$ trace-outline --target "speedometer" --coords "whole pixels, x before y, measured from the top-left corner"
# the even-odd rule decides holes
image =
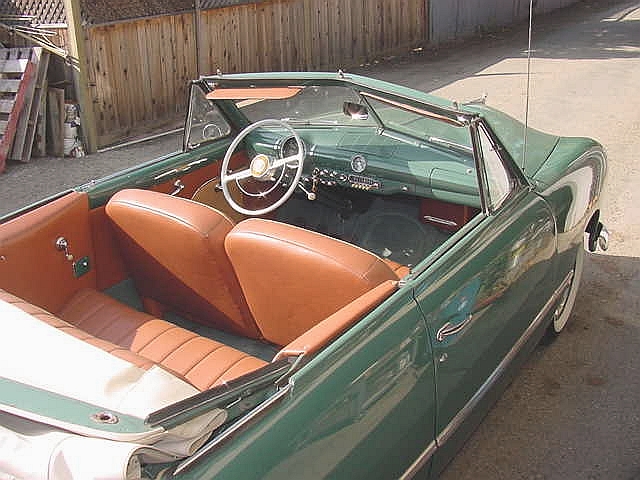
[[[295,137],[288,137],[283,143],[280,149],[280,154],[281,158],[285,158],[293,156],[299,153],[298,150],[298,145],[296,141]]]

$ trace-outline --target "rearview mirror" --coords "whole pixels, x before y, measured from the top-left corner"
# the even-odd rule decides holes
[[[343,107],[343,113],[347,116],[354,120],[367,120],[369,115],[368,110],[366,106],[361,104],[349,102],[344,102]]]

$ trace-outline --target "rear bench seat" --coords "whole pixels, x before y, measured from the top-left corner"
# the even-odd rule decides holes
[[[5,291],[0,289],[0,299],[47,323],[135,365],[145,369],[157,364],[185,379],[201,391],[206,390],[264,366],[267,362],[208,338],[202,337],[192,332],[129,307],[96,290],[84,289],[77,292],[59,313],[59,318]]]

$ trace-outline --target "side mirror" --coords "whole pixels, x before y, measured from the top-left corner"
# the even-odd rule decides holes
[[[343,113],[347,116],[354,120],[367,120],[369,116],[368,110],[366,106],[361,104],[349,102],[343,102]]]

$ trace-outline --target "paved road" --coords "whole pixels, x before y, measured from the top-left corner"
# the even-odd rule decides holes
[[[608,149],[610,162],[603,214],[613,235],[609,254],[588,257],[575,311],[566,332],[551,345],[540,346],[443,476],[442,480],[491,479],[640,479],[640,220],[640,79],[640,1],[586,1],[566,10],[536,19],[534,30],[530,123],[536,127],[559,134],[589,136],[599,139]],[[527,31],[524,25],[456,48],[362,67],[365,74],[461,100],[475,99],[487,91],[489,103],[523,120],[524,116]],[[178,136],[153,143],[79,159],[39,159],[28,165],[11,165],[7,174],[0,176],[0,215],[41,197],[179,147]]]
[[[503,479],[640,479],[640,160],[640,2],[597,2],[591,1],[541,19],[534,29],[530,122],[534,127],[565,135],[592,136],[606,145],[610,161],[603,213],[612,234],[612,244],[607,256],[589,256],[576,306],[567,331],[550,346],[540,346],[443,476],[442,480]],[[490,104],[523,120],[524,114],[527,31],[526,26],[445,54],[445,58],[415,60],[371,68],[371,75],[462,100],[473,99],[488,91]]]

